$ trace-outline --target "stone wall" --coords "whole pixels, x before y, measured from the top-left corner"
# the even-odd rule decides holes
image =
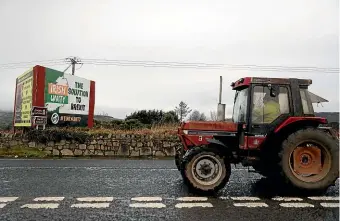
[[[16,136],[12,134],[2,134],[0,138],[0,148],[13,148],[17,147],[36,148],[44,152],[49,156],[106,156],[129,157],[159,157],[174,156],[175,152],[175,148],[181,144],[177,136],[173,135],[137,135],[115,134],[111,134],[104,136],[95,136],[88,141],[81,143],[71,140],[49,141],[45,143],[41,143],[25,139],[20,136]]]

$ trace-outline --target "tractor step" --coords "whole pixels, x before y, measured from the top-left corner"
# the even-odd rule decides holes
[[[257,157],[246,157],[242,160],[241,164],[242,162],[242,165],[248,167],[253,165],[254,161],[258,161],[260,159]]]

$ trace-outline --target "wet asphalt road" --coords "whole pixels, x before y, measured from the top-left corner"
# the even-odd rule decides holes
[[[274,185],[268,180],[257,174],[249,173],[245,167],[233,167],[231,177],[227,186],[215,196],[199,196],[189,192],[182,182],[180,175],[174,165],[173,160],[132,160],[82,159],[44,160],[16,160],[0,160],[0,220],[160,220],[198,220],[202,221],[225,220],[339,220],[339,182],[323,196],[313,197],[290,191],[282,187]],[[199,197],[197,198],[182,198],[184,197]]]

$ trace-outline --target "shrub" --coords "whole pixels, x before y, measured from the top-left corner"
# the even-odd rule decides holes
[[[57,128],[59,129],[48,128],[50,129],[42,130],[31,130],[24,134],[24,137],[31,141],[35,141],[41,143],[46,143],[50,141],[58,142],[62,140],[66,140],[70,141],[72,140],[76,141],[80,143],[84,143],[90,139],[91,135],[90,134],[83,131],[77,131],[78,128],[73,130],[65,129]]]

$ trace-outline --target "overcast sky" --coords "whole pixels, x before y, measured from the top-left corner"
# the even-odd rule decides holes
[[[283,1],[263,0],[212,0],[208,1],[192,0],[132,0],[116,1],[102,0],[98,1],[88,0],[57,1],[45,0],[38,1],[0,0],[0,64],[38,60],[57,59],[73,56],[85,58],[170,61],[239,64],[298,66],[339,67],[339,0],[287,0]],[[122,118],[135,109],[156,109],[171,110],[183,99],[191,108],[200,110],[208,114],[210,110],[216,110],[218,99],[219,76],[223,76],[223,103],[227,103],[227,115],[230,115],[234,93],[229,86],[231,82],[245,76],[286,77],[308,78],[313,80],[311,91],[329,100],[323,107],[316,108],[317,111],[339,111],[339,74],[246,71],[183,69],[103,66],[86,65],[76,71],[76,75],[96,81],[96,112],[104,111],[115,117]],[[1,83],[0,91],[1,95],[0,109],[13,109],[15,78],[27,69],[0,69]],[[59,70],[64,70],[68,65],[50,67]]]

